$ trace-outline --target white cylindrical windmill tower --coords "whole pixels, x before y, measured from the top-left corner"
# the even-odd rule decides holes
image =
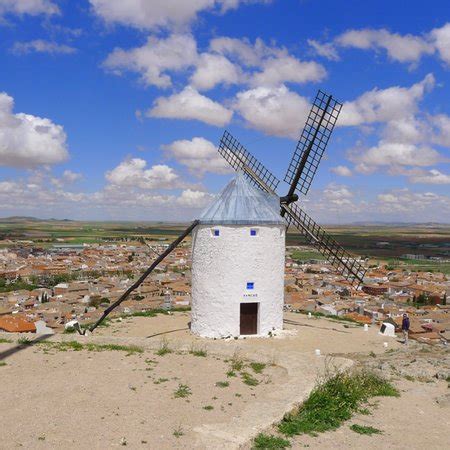
[[[286,224],[280,214],[279,198],[274,195],[264,193],[249,182],[243,173],[238,173],[209,207],[200,215],[200,222],[193,233],[192,250],[192,314],[191,331],[201,336],[213,338],[247,335],[267,336],[272,332],[282,329],[283,321],[285,251]]]

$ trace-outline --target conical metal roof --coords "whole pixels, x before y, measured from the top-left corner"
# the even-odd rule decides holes
[[[266,193],[251,184],[242,172],[238,172],[237,176],[233,179],[228,184],[217,197],[212,204],[207,207],[201,214],[199,218],[201,224],[280,224],[287,225],[280,214],[280,201],[278,196]]]

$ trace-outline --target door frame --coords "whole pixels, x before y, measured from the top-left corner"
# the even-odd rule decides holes
[[[260,313],[260,302],[240,302],[239,307],[239,334],[241,335],[248,336],[246,335],[251,336],[258,335],[259,331]],[[242,305],[255,305],[256,307],[256,316],[255,323],[256,321],[255,333],[247,334],[242,333]]]

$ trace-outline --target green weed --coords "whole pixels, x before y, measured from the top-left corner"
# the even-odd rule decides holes
[[[354,424],[350,426],[351,430],[359,434],[368,435],[379,434],[384,433],[380,430],[376,428],[369,426],[364,426],[356,424]]]
[[[177,389],[174,393],[174,397],[177,398],[185,398],[192,394],[192,392],[189,386],[183,384],[179,384],[178,388]]]
[[[259,381],[250,374],[247,372],[243,372],[241,375],[244,383],[250,386],[257,386],[259,383]]]
[[[253,362],[251,363],[250,364],[251,369],[252,368],[254,372],[258,374],[262,373],[266,366],[266,364],[264,363],[257,362]]]
[[[270,450],[285,449],[290,447],[291,445],[289,441],[283,438],[277,436],[269,435],[264,433],[260,433],[254,440],[252,449]]]
[[[353,413],[357,412],[361,404],[366,403],[369,398],[377,396],[399,396],[398,392],[388,381],[373,373],[364,371],[356,372],[341,372],[325,379],[317,385],[306,400],[297,411],[286,415],[278,427],[281,432],[289,436],[300,434],[314,434],[338,428],[343,422],[350,419]]]
[[[201,349],[193,347],[192,346],[189,352],[191,354],[198,357],[205,357],[207,356],[207,352],[206,349],[203,348]]]
[[[156,352],[155,354],[159,356],[163,356],[167,354],[169,354],[173,352],[174,351],[170,348],[167,340],[163,339],[160,343],[160,347],[159,348]]]

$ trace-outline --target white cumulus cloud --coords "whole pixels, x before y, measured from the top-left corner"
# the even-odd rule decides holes
[[[450,23],[446,23],[443,27],[432,30],[430,34],[436,48],[441,58],[446,64],[450,65]]]
[[[149,37],[147,41],[143,46],[127,50],[117,48],[109,55],[102,65],[107,69],[119,74],[123,71],[130,71],[140,73],[142,82],[147,85],[154,85],[161,88],[165,88],[171,86],[172,82],[170,77],[166,71],[180,71],[194,65],[198,59],[196,40],[189,34],[174,34],[164,39],[159,39],[153,36]]]
[[[433,88],[435,84],[435,80],[433,74],[428,74],[424,79],[408,88],[397,86],[384,89],[380,89],[376,88],[363,94],[355,100],[344,103],[338,124],[341,126],[352,126],[400,119],[415,113],[418,107],[418,103],[423,97],[425,93]]]
[[[215,12],[223,13],[231,9],[234,9],[245,3],[268,3],[268,0],[159,0],[89,0],[95,13],[108,23],[114,23],[131,26],[141,29],[156,29],[163,28],[176,29],[185,28],[193,22],[201,11],[208,10]]]
[[[203,53],[199,58],[195,71],[190,80],[193,86],[200,90],[207,90],[211,89],[217,85],[222,83],[226,85],[239,83],[242,80],[243,76],[242,72],[239,67],[231,62],[225,57],[221,55],[207,53]]]
[[[410,34],[402,35],[390,32],[384,29],[362,29],[360,30],[349,30],[337,37],[336,42],[339,46],[346,47],[351,47],[361,49],[374,49],[372,50],[384,49],[392,60],[403,62],[418,62],[424,54],[431,54],[435,51],[433,45],[424,37],[414,35]]]
[[[38,53],[61,54],[71,54],[77,52],[76,48],[64,44],[60,44],[53,42],[40,39],[26,42],[15,42],[11,50],[14,54],[26,54],[34,52]]]
[[[105,175],[107,180],[114,186],[121,187],[137,187],[150,190],[159,189],[173,189],[181,186],[179,177],[172,168],[166,165],[157,165],[147,168],[147,162],[139,158],[133,158],[124,161]]]
[[[26,14],[35,16],[38,15],[50,15],[59,14],[60,10],[55,2],[50,0],[0,0],[0,17],[5,14],[9,13],[10,14],[22,15]]]
[[[189,169],[191,173],[197,176],[201,176],[206,172],[223,174],[232,172],[230,166],[218,152],[215,145],[211,142],[201,137],[195,137],[191,140],[177,140],[163,147],[167,155],[175,159]]]
[[[310,108],[310,104],[306,99],[291,91],[284,86],[274,88],[270,87],[260,87],[238,93],[235,100],[234,107],[245,120],[246,126],[262,131],[269,135],[294,138],[299,136],[301,126],[303,125]]]
[[[338,165],[338,166],[331,168],[330,170],[334,173],[340,176],[343,176],[347,177],[352,176],[352,172],[351,169],[346,166],[342,165]]]
[[[68,152],[66,146],[66,135],[62,126],[54,124],[51,120],[24,113],[13,113],[14,99],[5,93],[0,93],[0,166],[8,166],[15,167],[30,168],[42,165],[50,165],[59,163],[65,161],[68,157]]]
[[[222,127],[230,122],[233,112],[220,104],[201,94],[192,87],[188,86],[183,91],[168,97],[160,97],[156,99],[153,106],[146,114],[149,117],[166,118],[190,120],[197,120],[215,126]]]
[[[252,80],[252,84],[256,86],[277,86],[285,82],[299,83],[314,82],[320,81],[324,79],[326,75],[326,71],[322,65],[312,61],[301,61],[291,56],[286,55],[267,59],[262,64],[262,71],[255,74]]]

